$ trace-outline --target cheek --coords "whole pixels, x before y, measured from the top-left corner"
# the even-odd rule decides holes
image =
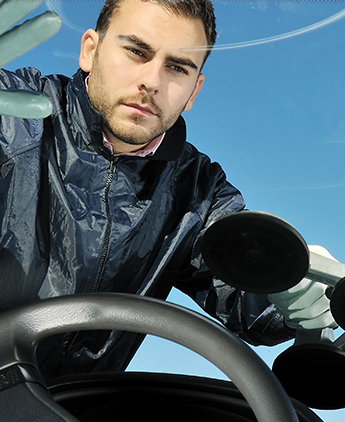
[[[180,109],[184,107],[188,101],[191,96],[192,95],[194,86],[192,87],[189,85],[179,85],[175,84],[171,86],[170,85],[169,92],[166,98],[170,98],[170,99],[169,103],[170,107],[174,107],[176,109]]]
[[[129,71],[125,64],[123,59],[120,58],[114,54],[107,54],[107,51],[102,51],[97,61],[97,65],[96,65],[98,72],[102,74],[103,78],[106,82],[117,82],[120,86],[119,80],[123,81],[126,76],[128,77]]]

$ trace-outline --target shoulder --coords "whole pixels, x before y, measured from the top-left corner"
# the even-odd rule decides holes
[[[210,157],[204,153],[198,150],[192,143],[186,142],[182,153],[180,159],[180,165],[184,166],[193,167],[197,170],[198,174],[206,174],[209,176],[217,178],[226,178],[225,174],[221,166],[218,162],[212,161]]]

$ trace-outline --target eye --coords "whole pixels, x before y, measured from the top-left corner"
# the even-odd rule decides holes
[[[177,65],[170,65],[169,67],[174,71],[178,73],[179,73],[183,74],[188,75],[188,71],[182,67]]]
[[[146,57],[144,53],[140,50],[136,49],[138,48],[130,47],[126,47],[126,49],[130,56],[131,55],[132,55],[145,58]]]

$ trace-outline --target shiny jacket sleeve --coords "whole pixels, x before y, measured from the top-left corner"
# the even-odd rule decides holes
[[[204,232],[209,224],[220,217],[233,212],[239,212],[243,210],[245,205],[241,194],[231,185],[227,182],[226,177],[220,166],[216,164],[217,170],[212,174],[216,180],[212,200],[208,209],[203,228],[196,238],[189,261],[179,276],[175,286],[195,300],[208,314],[217,319],[227,328],[238,335],[244,340],[254,345],[274,345],[290,339],[294,337],[294,331],[287,327],[282,317],[268,300],[267,295],[250,293],[239,290],[226,284],[212,275],[203,261],[201,253],[201,240]]]

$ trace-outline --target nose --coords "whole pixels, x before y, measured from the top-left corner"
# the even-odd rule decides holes
[[[139,73],[138,87],[139,91],[145,90],[148,93],[152,95],[156,95],[160,92],[162,84],[162,69],[160,64],[154,61],[150,61],[142,65],[139,70],[140,74]]]

